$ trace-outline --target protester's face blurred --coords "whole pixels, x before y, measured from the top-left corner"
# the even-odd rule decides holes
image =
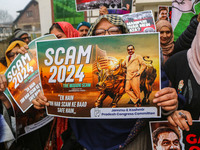
[[[122,31],[118,26],[114,25],[107,20],[108,19],[103,18],[97,25],[95,29],[95,33],[94,31],[95,36],[108,35],[121,34],[122,32]]]
[[[162,27],[160,31],[160,41],[162,44],[166,44],[170,39],[172,34],[169,28],[167,27]]]
[[[134,54],[135,50],[133,47],[134,46],[129,46],[127,49],[129,55],[130,55]]]
[[[127,11],[128,10],[130,9],[130,5],[128,4],[126,4]]]
[[[18,51],[20,48],[17,44],[11,51],[6,54],[10,61],[12,62],[18,54]]]
[[[179,140],[177,136],[174,132],[163,132],[164,133],[160,133],[158,136],[158,140],[159,139],[156,146],[155,147],[156,150],[180,150],[180,145]]]
[[[28,34],[24,34],[20,37],[27,45],[30,41],[30,36],[29,38]]]
[[[106,7],[105,6],[101,6],[99,11],[99,15],[104,15],[108,14],[108,11]]]
[[[54,28],[51,30],[51,34],[53,34],[59,39],[67,38],[67,37],[63,32],[56,28]]]
[[[167,10],[161,10],[159,16],[159,20],[167,20],[168,16],[167,17],[168,13]]]
[[[80,36],[80,37],[87,36],[87,35],[89,28],[86,26],[82,26],[78,29]]]

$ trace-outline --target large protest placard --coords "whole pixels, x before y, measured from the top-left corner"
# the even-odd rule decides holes
[[[57,38],[53,35],[45,35],[47,36],[40,37],[36,39],[29,43],[29,48],[28,52],[24,55],[18,54],[6,71],[5,75],[8,81],[8,86],[4,92],[4,93],[10,102],[11,103],[14,114],[14,116],[12,122],[15,133],[16,131],[16,136],[14,137],[19,137],[40,128],[50,122],[53,118],[54,117],[48,116],[46,115],[46,111],[44,110],[38,110],[34,109],[31,102],[37,95],[37,94],[41,89],[41,83],[40,81],[38,68],[36,54],[36,41],[43,40],[55,39]]]
[[[131,34],[111,36],[104,36],[56,40],[37,42],[39,68],[44,94],[47,98],[50,105],[47,109],[47,113],[54,116],[92,118],[139,118],[160,117],[160,107],[158,107],[154,104],[152,102],[155,92],[159,90],[160,86],[159,41],[159,33],[153,33],[151,34]],[[145,66],[145,71],[140,74],[136,71],[132,78],[140,77],[137,90],[139,90],[139,83],[142,93],[137,97],[141,96],[140,99],[134,99],[135,104],[129,104],[130,97],[125,91],[125,86],[132,81],[126,81],[126,70],[133,73],[134,68],[127,66],[133,62],[134,62],[136,55],[138,60],[136,64],[138,72],[142,67],[140,66]],[[131,44],[133,44],[135,48],[135,53],[130,62],[127,62],[128,53],[127,46]],[[146,85],[150,87],[150,90],[146,90]]]
[[[24,112],[29,109],[32,105],[32,103],[31,101],[36,97],[38,93],[41,89],[41,85],[40,84],[38,68],[37,64],[36,59],[31,53],[32,52],[29,52],[24,55],[19,54],[17,58],[13,61],[7,70],[5,74],[6,77],[8,82],[8,87],[7,87],[10,94],[22,112]]]
[[[149,123],[150,125],[150,129],[152,145],[152,149],[157,150],[162,150],[163,148],[168,149],[173,148],[171,149],[184,150],[199,150],[200,148],[200,121],[198,120],[193,120],[192,126],[188,126],[190,127],[190,131],[182,130],[178,127],[176,127],[172,126],[169,122],[165,121],[153,121]]]
[[[46,36],[35,40],[29,44],[29,49],[28,53],[23,54],[25,55],[20,54],[13,60],[11,64],[8,68],[5,73],[8,83],[8,87],[7,87],[9,94],[16,103],[23,113],[29,109],[32,105],[32,100],[35,99],[38,93],[41,89],[41,85],[40,81],[38,68],[36,55],[35,42],[39,40],[50,39],[55,39],[55,36],[50,35],[52,36]]]
[[[114,0],[116,1],[110,0],[76,0],[76,10],[78,11],[82,11],[93,10],[98,9],[102,6],[105,6],[106,8],[113,9],[121,9],[122,0]]]
[[[153,15],[151,10],[147,10],[147,11],[136,12],[134,13],[122,15],[121,16],[124,21],[127,25],[128,28],[131,33],[148,32],[155,32],[155,23]]]

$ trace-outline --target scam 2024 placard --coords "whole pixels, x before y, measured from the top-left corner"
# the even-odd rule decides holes
[[[80,38],[56,40],[37,42],[39,68],[44,94],[47,98],[50,104],[47,108],[47,114],[55,116],[89,118],[141,118],[160,117],[160,108],[151,102],[155,94],[160,88],[159,53],[159,37],[158,33],[152,33],[150,34],[137,34],[133,35],[129,34],[125,35],[107,36]],[[127,48],[130,44],[135,46],[135,52],[130,60]]]
[[[29,109],[32,105],[32,103],[31,101],[36,97],[38,92],[41,90],[41,86],[39,80],[38,65],[37,67],[36,58],[31,54],[33,53],[29,52],[24,55],[22,55],[20,54],[12,63],[7,70],[5,74],[6,78],[7,76],[8,84],[8,90],[10,94],[15,101],[16,103],[23,113]]]

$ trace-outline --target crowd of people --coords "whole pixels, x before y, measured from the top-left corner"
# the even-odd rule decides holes
[[[160,32],[161,62],[162,62],[161,71],[161,79],[162,89],[155,93],[153,103],[162,108],[162,117],[170,122],[173,126],[178,126],[183,130],[188,131],[193,119],[199,120],[200,112],[198,108],[200,105],[199,97],[200,83],[200,62],[199,58],[200,52],[200,27],[199,23],[200,19],[200,14],[192,18],[191,23],[181,36],[174,43],[174,37],[172,28],[170,22],[164,17],[156,22],[156,26],[157,32]],[[151,144],[148,121],[152,119],[71,119],[56,117],[46,128],[49,132],[44,132],[46,136],[44,136],[40,145],[40,149],[51,149],[74,150],[84,149],[91,150],[107,150],[122,149],[127,150],[132,149],[145,150],[149,150]],[[79,24],[76,29],[69,22],[59,22],[53,23],[48,32],[55,35],[58,39],[71,38],[75,38],[87,36],[102,36],[118,34],[130,34],[125,22],[119,16],[109,14],[103,6],[99,12],[100,15],[93,24],[84,21]],[[23,54],[28,52],[28,48],[27,44],[31,41],[30,36],[27,32],[17,28],[14,32],[15,38],[9,44],[4,56],[0,60],[0,103],[2,111],[7,111],[10,117],[6,117],[6,121],[10,123],[13,112],[10,103],[3,93],[7,86],[7,81],[4,73],[14,59],[19,53]],[[127,47],[128,56],[126,62],[133,61],[133,66],[127,66],[126,86],[125,91],[130,97],[129,104],[136,104],[140,102],[140,89],[139,91],[140,75],[146,66],[140,55],[135,54],[135,47],[131,43]],[[28,140],[38,140],[36,136],[25,136],[15,143],[10,149],[17,149],[33,150],[37,148],[33,145],[21,144]],[[171,129],[160,131],[160,129],[153,133],[155,147],[158,147],[162,141],[156,137],[161,136],[160,133],[164,134],[168,132],[174,137],[175,141],[174,145],[180,149],[178,141],[180,137]],[[49,106],[48,100],[41,90],[35,99],[32,101],[34,108],[39,110]],[[55,144],[46,144],[52,127],[56,130],[51,142]],[[5,145],[0,144],[2,148],[6,149]],[[40,134],[46,129],[42,128]],[[189,37],[189,41],[188,39],[183,37]],[[37,130],[33,132],[39,132]],[[35,133],[29,133],[30,135]],[[25,147],[19,147],[23,145]]]

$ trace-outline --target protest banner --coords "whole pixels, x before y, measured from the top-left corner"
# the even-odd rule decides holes
[[[28,53],[23,54],[25,55],[20,54],[13,60],[11,64],[8,68],[5,73],[8,83],[8,87],[7,87],[9,94],[16,103],[23,113],[27,111],[32,105],[32,100],[35,99],[38,93],[41,89],[41,85],[40,81],[36,55],[35,42],[39,40],[50,39],[55,39],[55,36],[50,35],[52,36],[46,36],[41,38],[41,37],[35,40],[29,44],[29,49]],[[4,94],[6,94],[5,91]]]
[[[28,53],[24,54],[25,55],[19,54],[18,54],[6,71],[5,74],[6,77],[8,82],[8,86],[4,92],[5,96],[7,97],[11,104],[14,113],[14,117],[12,116],[11,115],[13,127],[16,134],[15,136],[16,138],[31,132],[45,125],[50,122],[53,118],[54,117],[48,116],[47,117],[45,110],[38,110],[34,109],[31,102],[37,95],[37,94],[41,89],[41,83],[40,81],[38,68],[36,54],[36,41],[43,40],[51,39],[55,39],[57,38],[53,35],[45,35],[47,36],[40,37],[36,39],[29,43],[29,48]]]
[[[78,12],[81,11],[93,10],[98,9],[102,6],[105,6],[106,8],[113,9],[121,9],[122,0],[114,0],[116,1],[110,0],[76,0],[76,9]]]
[[[71,39],[54,40],[37,42],[37,51],[40,75],[44,94],[47,98],[50,106],[46,108],[48,115],[67,117],[90,118],[141,118],[160,117],[160,108],[153,104],[152,100],[156,91],[160,90],[160,86],[159,41],[159,33],[152,33],[150,34],[132,34],[109,36],[101,36]],[[130,98],[126,92],[125,94],[125,85],[128,84],[126,80],[126,70],[130,71],[135,68],[128,67],[128,64],[134,62],[136,56],[141,58],[137,65],[146,66],[145,72],[141,72],[140,84],[141,90],[145,92],[140,94],[140,100],[137,99],[137,106],[129,103]],[[128,53],[126,47],[132,43],[135,47],[135,54],[130,62],[127,62]],[[147,91],[146,86],[152,87]]]
[[[36,59],[31,53],[32,52],[28,52],[23,55],[19,54],[17,57],[11,64],[7,70],[5,74],[6,77],[8,82],[8,87],[7,87],[10,94],[16,103],[23,113],[27,111],[32,105],[32,103],[31,101],[36,97],[38,93],[41,89],[41,85],[40,84],[38,68],[37,64]]]
[[[108,9],[109,14],[124,14],[131,13],[132,12],[133,0],[122,0],[122,8],[120,9]]]
[[[153,15],[151,10],[147,10],[147,11],[136,12],[134,13],[122,15],[121,16],[123,20],[127,25],[128,28],[131,33],[148,32],[155,32],[155,23]]]
[[[171,22],[174,32],[174,40],[176,41],[177,39],[187,27],[189,24],[191,19],[194,15],[198,15],[200,12],[200,0],[193,0],[180,2],[176,0],[173,0],[172,3],[172,18]]]
[[[198,120],[193,120],[192,126],[188,126],[190,127],[190,131],[182,130],[178,127],[176,127],[172,126],[169,122],[165,121],[153,121],[149,122],[150,126],[151,139],[152,143],[152,149],[157,150],[162,150],[163,148],[167,149],[169,148],[173,148],[179,150],[199,150],[200,148],[200,121]]]

